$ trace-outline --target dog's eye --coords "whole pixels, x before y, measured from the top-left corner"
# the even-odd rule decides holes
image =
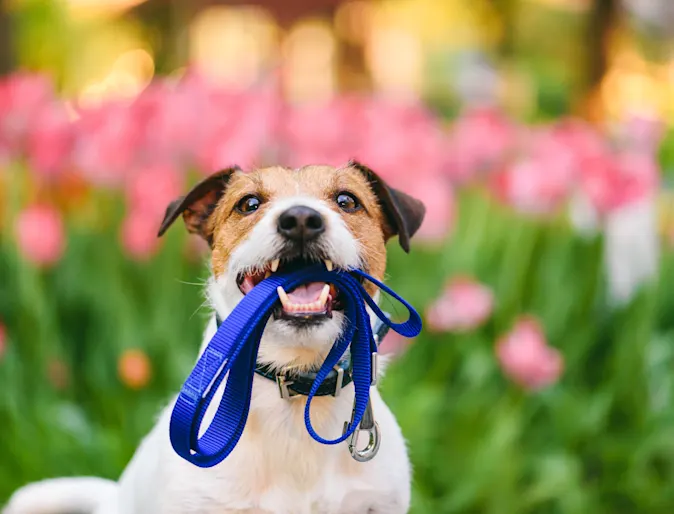
[[[358,211],[361,207],[360,203],[356,197],[350,193],[346,192],[340,192],[336,197],[336,202],[341,209],[346,212],[350,213]]]
[[[250,214],[259,209],[262,202],[257,196],[253,195],[247,195],[240,200],[236,207],[237,211],[243,214]]]

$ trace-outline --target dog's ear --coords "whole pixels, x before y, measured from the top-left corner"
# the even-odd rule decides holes
[[[359,171],[365,176],[378,199],[386,219],[389,228],[387,238],[397,235],[402,248],[409,253],[410,249],[410,240],[420,227],[423,221],[426,210],[424,204],[420,201],[403,192],[388,186],[376,173],[359,162],[352,161],[348,164]]]
[[[184,196],[180,197],[169,204],[158,233],[158,237],[162,236],[178,217],[182,214],[187,230],[191,233],[198,234],[211,244],[213,235],[209,232],[208,219],[215,209],[218,202],[224,193],[232,174],[242,170],[237,165],[218,172],[208,177],[194,187]]]

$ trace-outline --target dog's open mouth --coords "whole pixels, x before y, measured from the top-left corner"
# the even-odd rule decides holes
[[[300,324],[313,324],[332,317],[333,311],[343,310],[338,288],[331,284],[320,282],[310,282],[286,292],[282,287],[278,288],[280,304],[274,311],[274,319],[284,319],[296,322]],[[246,295],[259,283],[270,275],[279,271],[287,271],[299,269],[317,264],[318,261],[301,258],[296,258],[289,260],[274,259],[267,264],[265,268],[248,273],[239,275],[238,280],[239,289]],[[332,261],[326,259],[322,261],[328,271],[332,271],[333,267]]]

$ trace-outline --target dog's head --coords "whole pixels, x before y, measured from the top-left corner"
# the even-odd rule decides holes
[[[160,237],[181,214],[188,230],[203,237],[210,244],[213,279],[209,292],[210,299],[222,317],[227,316],[244,295],[269,274],[289,267],[296,268],[322,261],[329,268],[359,268],[379,279],[383,279],[386,263],[386,240],[397,235],[402,248],[409,252],[410,239],[421,225],[425,210],[421,202],[388,186],[373,171],[358,163],[352,162],[344,167],[310,166],[295,170],[279,167],[266,168],[246,173],[235,167],[216,173],[195,186],[189,193],[170,204],[159,232]],[[281,303],[268,323],[265,334],[277,346],[327,351],[340,332],[344,317],[340,293],[335,287],[320,283],[310,283],[280,294]]]

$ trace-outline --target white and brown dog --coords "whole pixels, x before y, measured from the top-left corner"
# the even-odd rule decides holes
[[[173,403],[164,409],[153,430],[144,440],[118,483],[92,478],[64,478],[32,484],[17,492],[6,507],[5,514],[55,514],[76,512],[102,514],[167,514],[286,513],[395,514],[409,511],[411,472],[405,442],[396,420],[373,386],[370,401],[383,438],[375,459],[364,463],[354,461],[344,443],[332,446],[316,443],[305,430],[303,413],[307,397],[280,398],[277,383],[256,375],[248,421],[239,443],[225,461],[205,470],[185,461],[174,452],[169,440],[169,424]],[[215,313],[224,320],[245,294],[268,274],[286,266],[322,261],[329,267],[362,269],[382,281],[386,264],[386,240],[397,235],[404,250],[409,251],[409,241],[424,219],[423,203],[387,186],[373,171],[353,161],[344,167],[310,166],[295,170],[276,166],[245,173],[234,167],[210,176],[168,207],[160,235],[182,214],[188,230],[205,238],[210,243],[212,276],[206,292]],[[310,283],[281,295],[281,305],[269,320],[259,347],[258,362],[289,373],[318,368],[341,331],[344,319],[338,290],[320,283]],[[320,396],[313,401],[312,421],[318,433],[327,438],[341,437],[344,422],[350,419],[354,394],[353,384],[348,385],[336,396]],[[202,352],[216,331],[216,314],[207,325],[201,348]],[[222,394],[222,383],[203,422],[207,427]],[[376,289],[368,285],[369,294],[376,295]]]

